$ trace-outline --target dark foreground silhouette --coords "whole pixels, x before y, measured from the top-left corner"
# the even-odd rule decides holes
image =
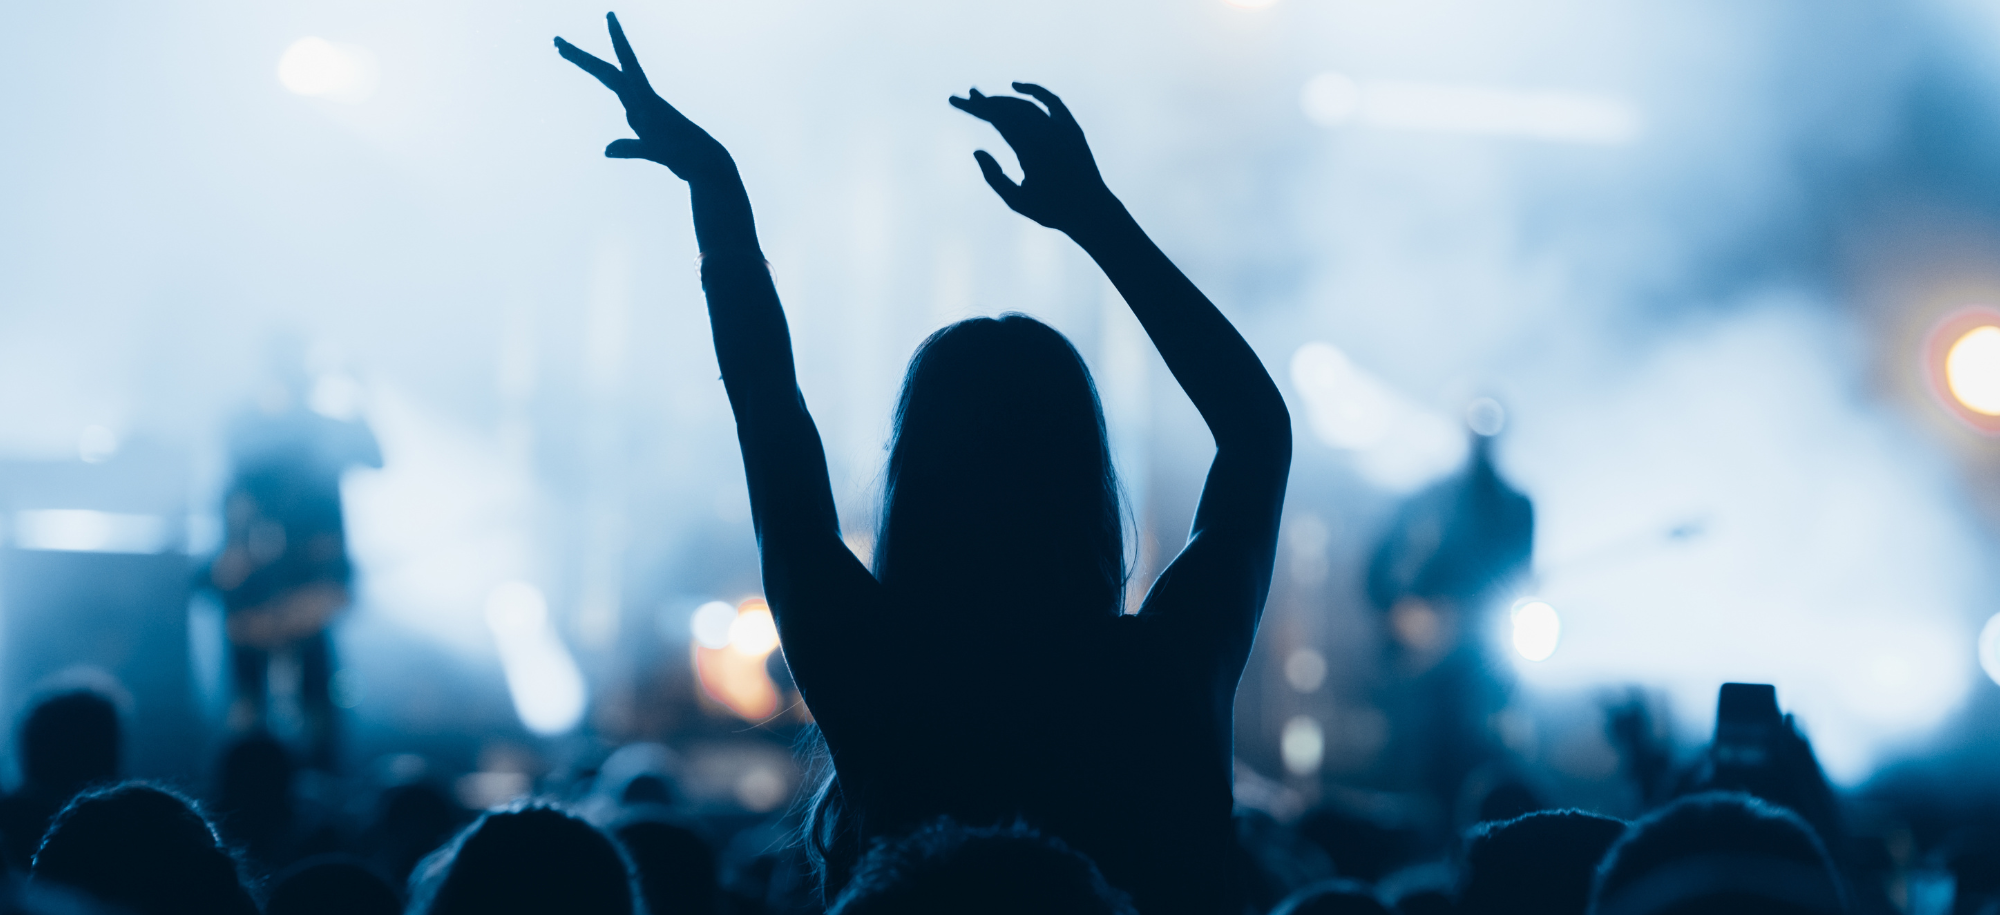
[[[993,125],[1017,153],[1025,176],[1016,184],[984,150],[974,155],[985,178],[1010,208],[1077,241],[1117,287],[1210,429],[1217,447],[1188,542],[1132,616],[1121,613],[1124,572],[1118,496],[1097,399],[1083,360],[1058,332],[1023,314],[963,321],[934,334],[913,357],[898,407],[873,574],[842,542],[821,444],[796,382],[786,321],[758,242],[747,191],[727,150],[653,91],[613,16],[614,66],[557,39],[560,52],[616,92],[638,137],[611,143],[607,156],[655,160],[688,182],[717,356],[738,426],[767,591],[794,675],[830,750],[835,769],[814,828],[836,889],[861,844],[906,832],[941,814],[975,825],[1019,818],[1086,853],[1149,914],[1229,908],[1232,701],[1268,589],[1291,448],[1289,416],[1277,389],[1252,350],[1216,307],[1159,251],[1102,181],[1079,124],[1055,94],[1029,83],[1013,86],[1037,101],[972,92],[950,104]]]

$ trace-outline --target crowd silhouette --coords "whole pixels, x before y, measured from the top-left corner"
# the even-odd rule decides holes
[[[537,798],[475,812],[425,777],[382,778],[337,796],[314,790],[310,769],[327,767],[332,722],[314,721],[303,758],[253,720],[221,755],[200,800],[173,786],[123,780],[119,699],[84,687],[41,696],[17,728],[22,785],[0,802],[1,912],[235,915],[571,913],[582,915],[915,915],[919,913],[1638,915],[1869,915],[1894,911],[1889,867],[1850,832],[1810,744],[1767,686],[1725,685],[1715,742],[1687,766],[1650,744],[1644,705],[1613,709],[1607,729],[1648,812],[1630,822],[1584,810],[1546,808],[1480,727],[1505,689],[1475,653],[1445,657],[1422,684],[1423,712],[1447,736],[1416,766],[1442,797],[1479,789],[1443,832],[1331,800],[1285,820],[1239,803],[1231,715],[1271,583],[1291,456],[1291,419],[1277,387],[1243,336],[1149,238],[1101,177],[1082,127],[1055,92],[1023,81],[1011,96],[969,91],[948,104],[993,126],[1021,163],[1018,181],[983,149],[974,163],[1007,208],[1074,241],[1117,289],[1215,440],[1188,540],[1136,602],[1103,411],[1086,362],[1060,331],[1023,313],[965,320],[936,331],[912,355],[896,406],[874,555],[866,562],[843,540],[823,447],[794,372],[793,341],[757,235],[749,192],[727,148],[654,91],[614,15],[609,62],[557,38],[558,52],[614,92],[636,137],[611,142],[605,156],[658,162],[687,183],[716,355],[738,430],[766,595],[813,728],[808,753],[825,761],[796,804],[763,824],[726,831],[685,806],[658,745],[631,745],[605,764],[544,783]],[[1468,627],[1526,561],[1533,510],[1494,473],[1483,438],[1467,473],[1411,503],[1368,572],[1370,595],[1386,614]],[[2000,859],[1992,833],[1956,839],[1940,866],[1958,877],[1951,915],[2000,915]],[[337,494],[313,502],[332,546],[291,576],[346,592]],[[324,653],[323,616],[277,643]],[[223,590],[251,588],[248,566],[216,579]],[[253,553],[248,515],[230,548]],[[371,441],[335,464],[378,460]],[[252,640],[243,670],[266,661]]]

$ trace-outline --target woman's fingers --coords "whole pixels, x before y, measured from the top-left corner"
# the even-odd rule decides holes
[[[607,20],[615,55],[618,59],[620,67],[628,80],[635,85],[648,85],[645,76],[615,14],[607,12]]]
[[[993,156],[983,150],[977,150],[974,154],[983,176],[996,193],[1011,207],[1015,206],[1022,187],[1008,177]]]
[[[604,153],[607,158],[628,159],[651,159],[650,149],[643,140],[635,139],[620,139],[609,144]]]
[[[554,41],[560,55],[596,78],[609,89],[622,94],[624,85],[624,78],[618,68],[573,45],[558,36]]]
[[[1017,91],[1030,96],[1043,103],[1053,118],[1061,122],[1072,125],[1076,123],[1073,116],[1058,96],[1038,84],[1022,82],[1013,82],[1012,87]]]
[[[955,96],[949,98],[949,103],[954,107],[982,120],[991,121],[991,99],[981,94],[976,88],[969,91],[969,96],[963,98]]]

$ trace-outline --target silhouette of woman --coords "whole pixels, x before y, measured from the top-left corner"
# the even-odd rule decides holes
[[[716,351],[739,431],[766,588],[794,676],[829,746],[847,847],[908,831],[941,814],[977,824],[1020,818],[1082,850],[1147,913],[1224,911],[1235,906],[1230,878],[1232,701],[1268,590],[1290,455],[1290,419],[1277,388],[1234,327],[1147,237],[1101,179],[1081,129],[1058,97],[1035,84],[1013,84],[1036,101],[971,93],[950,103],[994,125],[1019,156],[1025,179],[1017,185],[984,150],[974,155],[987,180],[1010,208],[1077,241],[1114,283],[1207,423],[1217,446],[1188,542],[1133,615],[1121,614],[1124,573],[1118,497],[1096,393],[1081,357],[1058,332],[1024,315],[966,320],[935,333],[912,358],[897,410],[874,574],[842,543],[821,442],[796,383],[787,324],[756,237],[749,199],[729,153],[651,89],[615,17],[609,19],[616,66],[556,39],[559,52],[617,93],[639,138],[613,141],[606,156],[655,160],[688,182]],[[834,891],[851,858],[827,861]]]

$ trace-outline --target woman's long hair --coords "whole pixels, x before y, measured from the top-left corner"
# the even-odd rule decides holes
[[[896,412],[874,568],[893,604],[1000,609],[1011,619],[1030,612],[1117,614],[1126,577],[1119,494],[1098,396],[1082,357],[1062,334],[1028,315],[967,319],[937,331],[918,348],[910,363]]]
[[[874,568],[892,602],[911,609],[943,606],[960,625],[991,616],[982,610],[1003,609],[1011,620],[1023,613],[1118,613],[1125,580],[1121,502],[1099,399],[1082,357],[1062,334],[1030,317],[1013,313],[958,322],[936,332],[918,348],[907,371],[895,419]],[[801,839],[827,902],[840,891],[863,843],[817,727],[803,734],[800,750],[808,760],[807,790],[801,793]]]

